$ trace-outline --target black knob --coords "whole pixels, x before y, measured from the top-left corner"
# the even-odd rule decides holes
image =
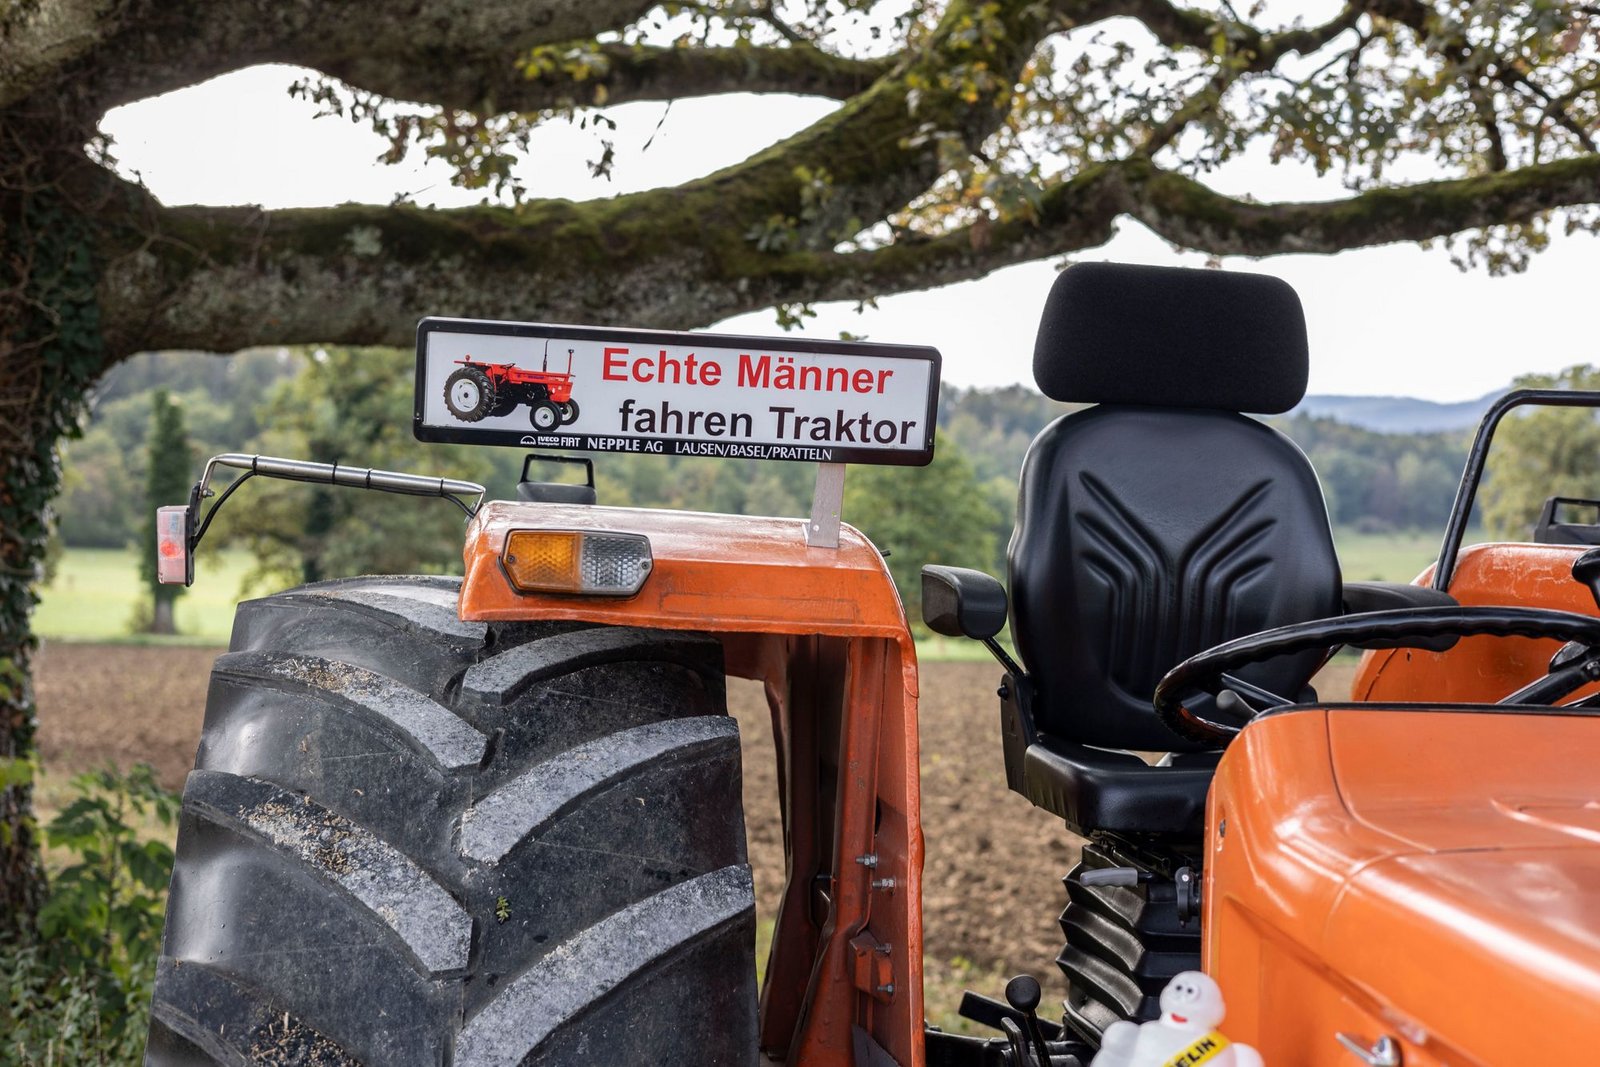
[[[1031,1015],[1039,1005],[1042,995],[1042,990],[1039,982],[1030,975],[1023,974],[1012,978],[1005,987],[1004,995],[1009,1005],[1014,1009],[1026,1015]]]
[[[1041,1067],[1050,1067],[1051,1061],[1043,1034],[1035,1011],[1042,997],[1042,990],[1039,982],[1030,975],[1023,974],[1012,978],[1006,985],[1004,993],[1009,1006],[1024,1016],[1025,1034],[1020,1031],[1018,1037],[1025,1036],[1028,1048],[1024,1049],[1020,1043],[1014,1042],[1019,1063],[1026,1064],[1031,1060]],[[1009,1038],[1012,1031],[1006,1030]]]

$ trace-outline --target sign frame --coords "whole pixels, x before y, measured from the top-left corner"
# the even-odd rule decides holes
[[[928,432],[924,449],[879,448],[797,441],[791,446],[757,442],[727,442],[728,458],[752,458],[760,460],[925,467],[933,459],[942,357],[932,346],[684,331],[669,331],[427,316],[418,322],[413,431],[416,440],[433,443],[465,443],[507,447],[665,455],[716,455],[703,438],[650,434],[605,434],[489,428],[458,428],[425,422],[429,339],[435,333],[474,334],[532,340],[574,340],[587,342],[714,349],[746,349],[757,353],[850,356],[917,361],[928,364],[929,381],[923,419]],[[618,442],[660,442],[657,448],[622,446]]]

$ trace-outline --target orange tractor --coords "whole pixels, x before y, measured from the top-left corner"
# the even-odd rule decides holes
[[[969,993],[962,1013],[999,1031],[991,1038],[943,1034],[924,1023],[916,647],[879,550],[849,527],[818,538],[837,500],[821,479],[812,521],[600,507],[583,488],[523,485],[517,501],[470,506],[473,484],[235,455],[214,462],[262,474],[454,497],[468,512],[464,578],[356,578],[307,586],[240,605],[230,652],[216,662],[195,772],[189,777],[147,1054],[148,1064],[796,1064],[805,1067],[1087,1067],[1116,1023],[1154,1019],[1161,990],[1179,972],[1203,968],[1226,994],[1228,1036],[1256,1047],[1268,1065],[1515,1065],[1577,1062],[1600,1034],[1600,786],[1588,760],[1600,740],[1600,557],[1591,526],[1551,526],[1550,543],[1459,547],[1494,422],[1520,402],[1600,405],[1600,394],[1514,394],[1494,409],[1474,445],[1438,564],[1414,585],[1342,582],[1317,477],[1293,443],[1243,412],[1284,412],[1304,393],[1308,352],[1298,299],[1281,281],[1249,274],[1085,264],[1062,273],[1044,311],[1034,369],[1046,395],[1091,405],[1045,428],[1025,460],[1007,583],[960,567],[924,570],[925,619],[935,631],[984,641],[1000,661],[999,730],[1009,785],[1089,840],[1065,884],[1065,1005],[1046,1009],[1031,978],[1013,979],[1003,1001]],[[758,993],[753,890],[745,853],[737,728],[723,706],[726,675],[760,680],[771,705],[786,849],[786,880]],[[1339,647],[1368,648],[1349,703],[1319,702],[1308,680]],[[188,505],[163,516],[179,561],[192,549],[210,470]],[[996,641],[1009,619],[1016,657]]]

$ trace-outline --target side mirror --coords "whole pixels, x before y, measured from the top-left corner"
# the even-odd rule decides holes
[[[937,633],[947,636],[959,636],[988,641],[1001,631],[1007,621],[1007,595],[1004,588],[996,578],[977,570],[939,565],[925,565],[922,570],[922,609],[924,622]]]

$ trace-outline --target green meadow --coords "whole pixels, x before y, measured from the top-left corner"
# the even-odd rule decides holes
[[[45,638],[92,641],[134,641],[227,644],[235,605],[241,598],[242,581],[253,563],[249,554],[236,549],[206,554],[197,563],[195,585],[180,595],[175,606],[175,622],[180,634],[174,638],[135,634],[132,626],[142,600],[148,602],[148,589],[139,575],[139,555],[131,549],[67,548],[61,559],[54,580],[43,588],[33,623],[35,632]]]
[[[1409,530],[1384,533],[1361,533],[1347,529],[1337,529],[1334,535],[1344,578],[1351,581],[1366,581],[1379,580],[1410,582],[1436,559],[1443,537],[1443,531],[1425,531]],[[1468,529],[1466,542],[1482,539],[1482,530]]]

